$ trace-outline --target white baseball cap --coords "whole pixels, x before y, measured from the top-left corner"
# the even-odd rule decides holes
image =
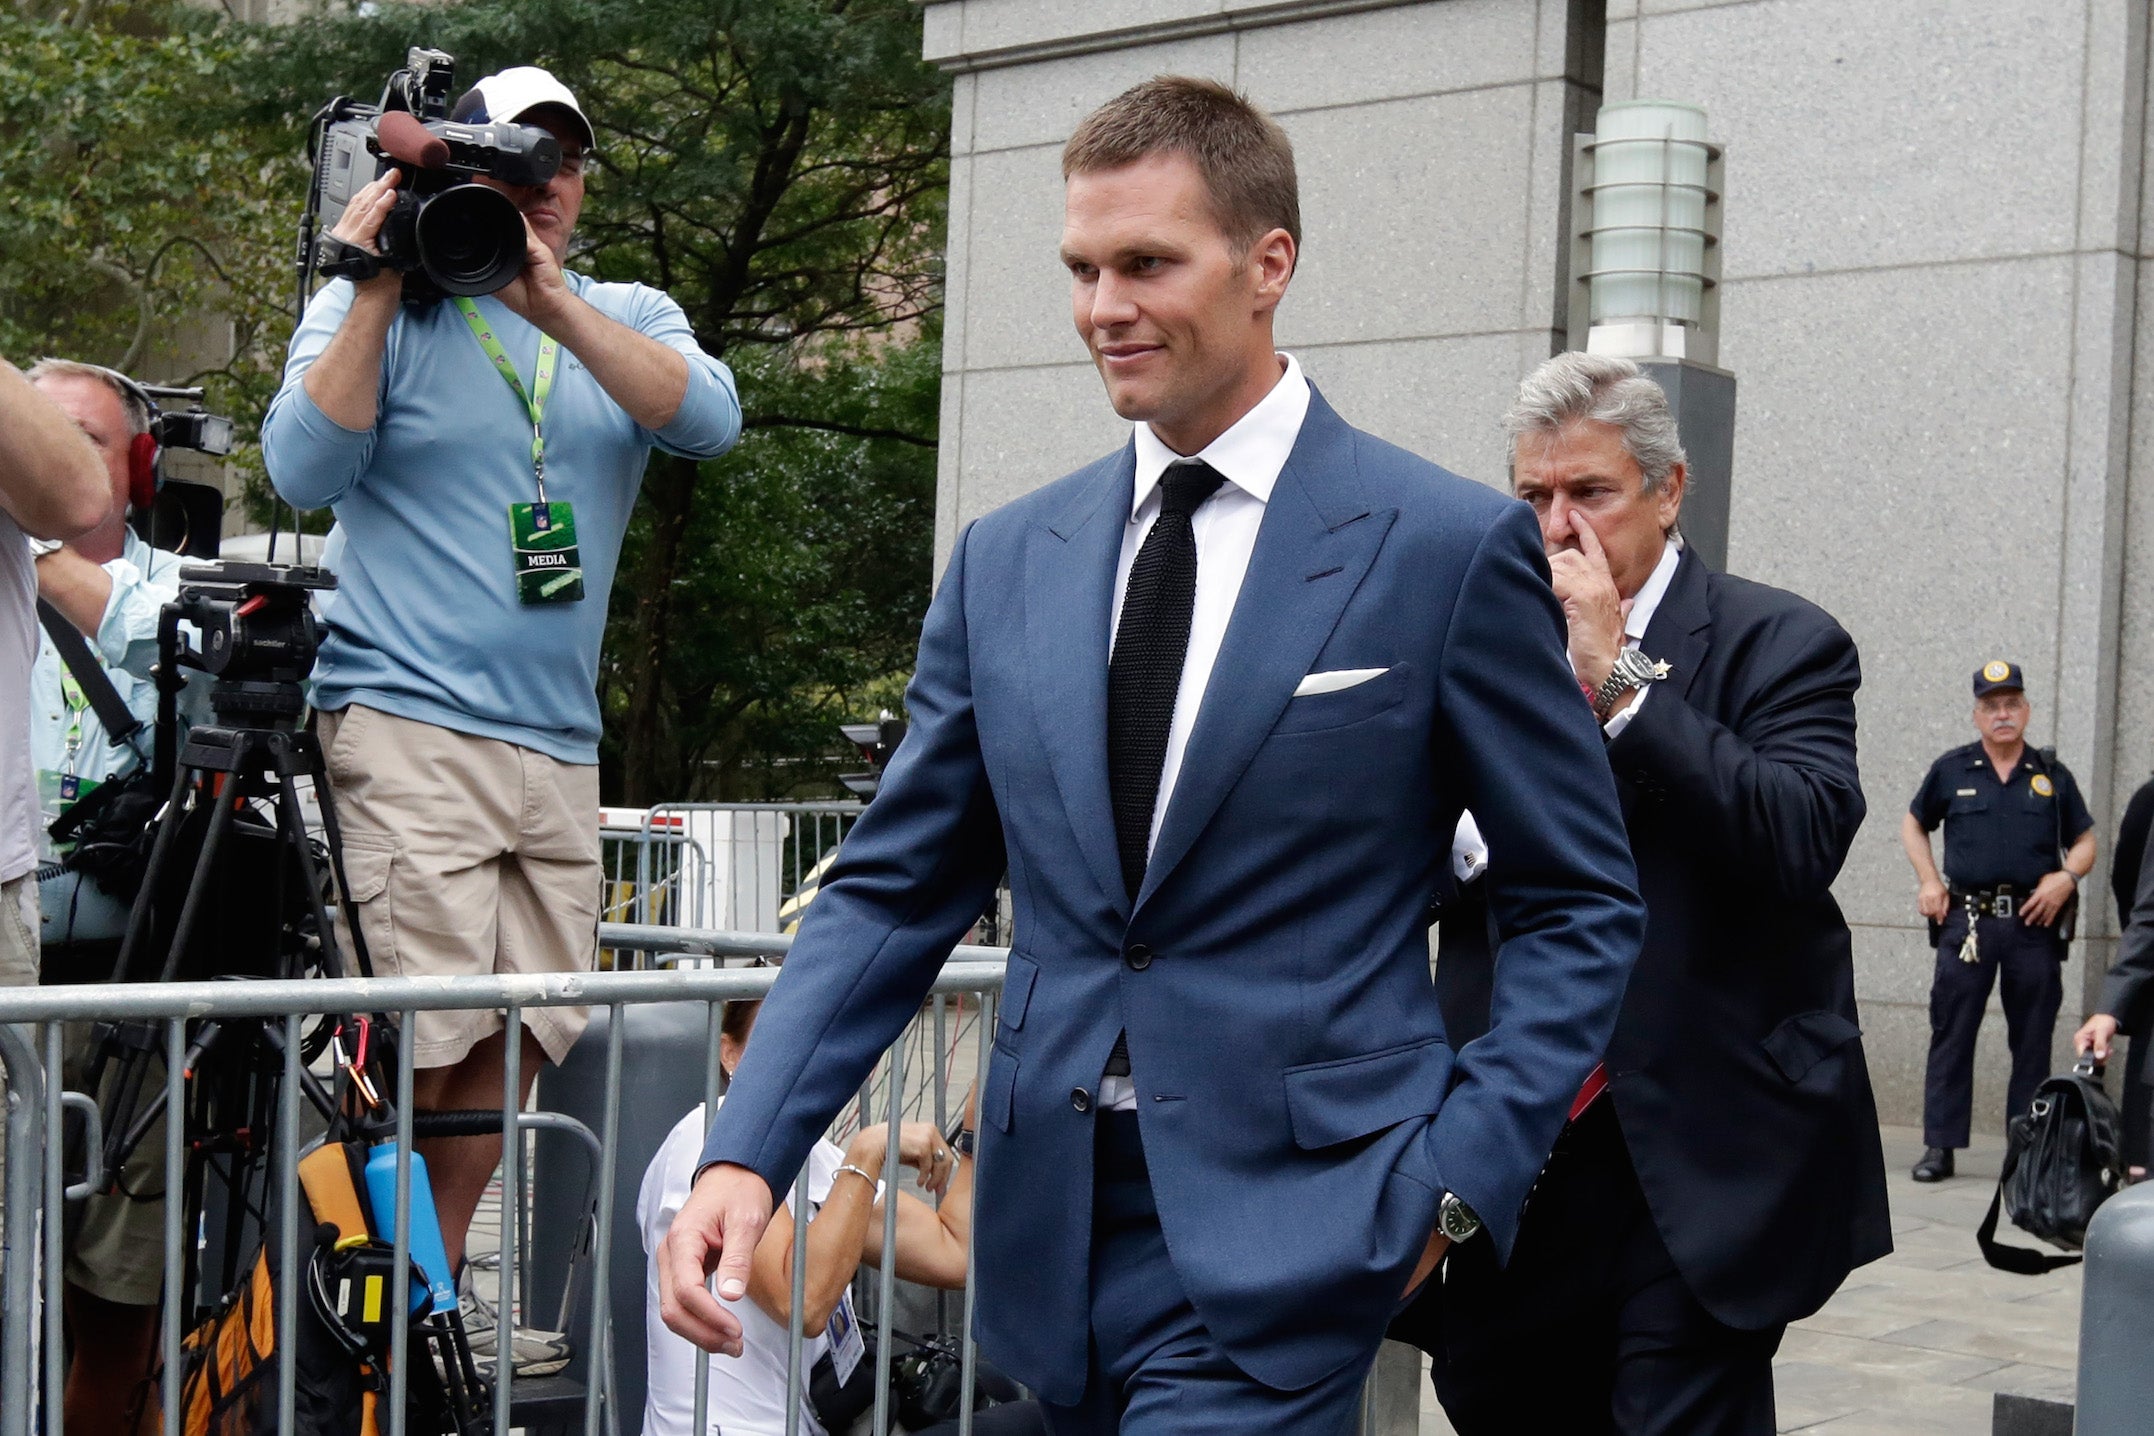
[[[479,124],[521,120],[532,110],[546,106],[560,107],[573,116],[587,151],[595,149],[595,133],[571,91],[546,70],[535,66],[516,66],[481,79],[457,101],[450,117],[457,122]]]

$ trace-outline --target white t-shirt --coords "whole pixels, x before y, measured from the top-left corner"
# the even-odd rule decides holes
[[[775,1436],[783,1436],[786,1426],[786,1374],[790,1333],[747,1296],[729,1307],[744,1325],[743,1352],[739,1358],[710,1355],[706,1436]],[[697,1348],[665,1327],[660,1316],[658,1267],[646,1260],[647,1389],[643,1436],[692,1436]],[[645,1173],[637,1203],[637,1219],[647,1257],[656,1252],[690,1192],[710,1125],[700,1103],[671,1130]],[[827,1140],[818,1142],[807,1159],[810,1218],[826,1199],[845,1153]],[[830,1344],[826,1333],[810,1333],[804,1341],[800,1371],[803,1392],[813,1366]],[[803,1399],[800,1430],[808,1436],[826,1436]]]
[[[30,677],[38,646],[36,573],[27,537],[8,514],[0,510],[0,882],[9,882],[31,871],[35,865],[34,837],[39,817],[35,777],[30,747]]]

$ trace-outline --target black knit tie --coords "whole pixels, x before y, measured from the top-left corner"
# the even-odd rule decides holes
[[[1197,575],[1197,555],[1191,516],[1223,483],[1223,476],[1199,460],[1185,460],[1170,465],[1161,476],[1162,510],[1139,550],[1128,578],[1109,673],[1108,758],[1119,858],[1127,891],[1133,900],[1141,885],[1147,862],[1149,839],[1191,627]]]

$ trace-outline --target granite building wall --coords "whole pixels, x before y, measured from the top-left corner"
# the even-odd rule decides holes
[[[1944,0],[1880,5],[1871,0],[1091,0],[930,0],[923,8],[925,54],[956,73],[937,563],[965,521],[1115,445],[1125,437],[1071,328],[1059,264],[1059,147],[1084,112],[1133,82],[1164,71],[1212,75],[1237,85],[1278,116],[1298,146],[1306,233],[1300,272],[1280,316],[1280,338],[1348,419],[1477,479],[1503,482],[1498,417],[1520,375],[1563,345],[1567,325],[1569,141],[1606,96],[1700,102],[1728,156],[1721,361],[1740,378],[1729,567],[1814,597],[1847,624],[1865,655],[1861,748],[1871,814],[1837,889],[1853,926],[1868,1048],[1887,1121],[1918,1117],[1929,961],[1896,828],[1934,753],[1969,738],[1967,673],[1995,654],[2027,665],[2040,743],[2054,743],[2088,788],[2103,834],[2154,758],[2154,425],[2132,423],[2153,401],[2154,315],[2143,311],[2148,0]],[[2113,944],[2105,886],[2090,882],[2085,940],[2069,964],[2058,1051]],[[1977,1120],[2002,1119],[2002,1018],[1985,1027]]]

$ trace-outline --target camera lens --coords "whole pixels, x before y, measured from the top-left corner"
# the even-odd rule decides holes
[[[451,295],[476,296],[494,293],[516,277],[523,266],[526,244],[526,223],[514,204],[498,191],[476,183],[454,186],[425,201],[415,223],[415,237],[423,271],[441,290]]]

